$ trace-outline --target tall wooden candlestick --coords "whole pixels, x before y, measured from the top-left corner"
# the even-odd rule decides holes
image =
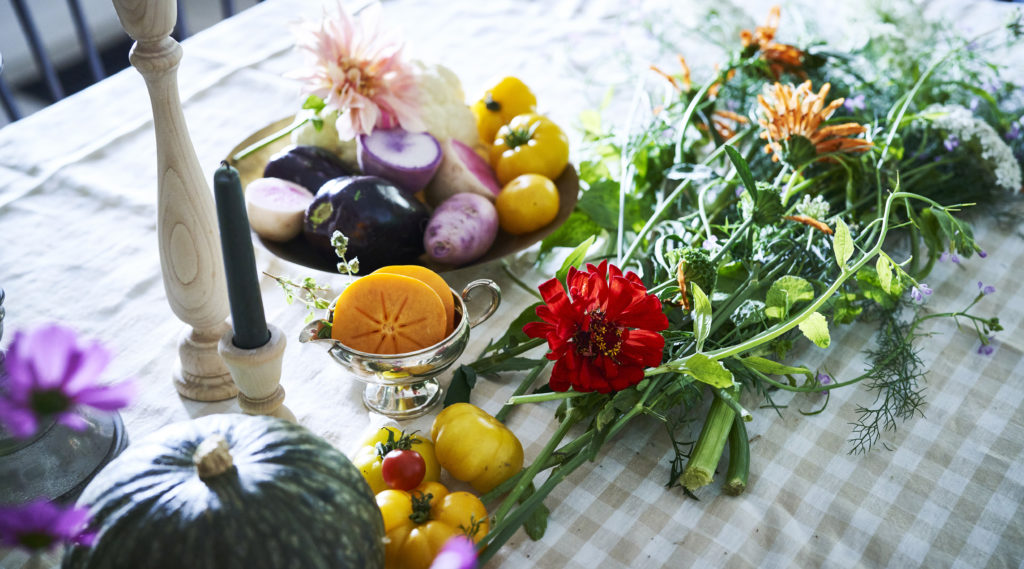
[[[191,326],[179,341],[180,368],[174,374],[175,387],[183,396],[203,401],[221,400],[236,396],[237,389],[217,350],[219,339],[229,328],[225,321],[228,311],[223,265],[216,228],[214,204],[187,129],[178,92],[176,73],[182,54],[181,46],[170,36],[176,21],[176,0],[112,0],[122,26],[136,42],[130,53],[130,62],[142,74],[147,86],[152,106],[157,147],[158,179],[158,241],[165,290],[172,310],[178,318]]]

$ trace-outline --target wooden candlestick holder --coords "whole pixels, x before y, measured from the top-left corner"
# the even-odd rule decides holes
[[[238,402],[243,412],[254,415],[270,415],[294,421],[295,417],[283,404],[285,393],[280,384],[283,354],[286,343],[285,337],[280,329],[269,323],[270,339],[264,346],[252,349],[239,348],[233,344],[234,333],[230,329],[220,337],[218,350],[239,389]]]
[[[152,105],[158,162],[158,241],[165,290],[174,315],[191,327],[179,341],[180,368],[174,374],[175,388],[185,397],[202,401],[217,401],[235,396],[238,390],[217,351],[218,340],[229,328],[225,321],[229,311],[214,205],[208,183],[205,179],[188,132],[178,91],[176,72],[183,49],[170,35],[176,22],[177,5],[175,0],[112,0],[123,28],[135,41],[130,53],[130,61],[144,78]]]

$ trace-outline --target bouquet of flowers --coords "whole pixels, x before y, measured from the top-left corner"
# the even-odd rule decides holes
[[[558,429],[530,466],[482,498],[496,504],[491,530],[478,545],[483,562],[523,524],[534,539],[543,533],[546,495],[577,468],[598,456],[603,443],[641,414],[664,422],[676,453],[667,477],[687,494],[710,483],[729,442],[724,492],[740,495],[748,482],[747,403],[784,391],[816,395],[860,382],[876,394],[875,405],[859,408],[849,451],[868,452],[883,433],[920,412],[926,369],[915,348],[925,321],[949,317],[978,336],[980,353],[990,353],[999,320],[972,312],[976,302],[995,288],[980,282],[973,303],[953,311],[921,311],[932,290],[925,282],[935,263],[986,254],[960,211],[971,205],[1009,199],[1021,189],[1022,128],[1019,88],[1000,79],[999,67],[986,59],[999,42],[1016,43],[1024,30],[1019,18],[1002,29],[964,40],[918,18],[914,23],[928,43],[892,34],[876,35],[855,50],[838,53],[822,42],[796,46],[779,39],[780,11],[774,8],[765,25],[740,33],[725,62],[700,84],[694,82],[682,56],[675,73],[652,66],[653,88],[639,87],[626,130],[605,129],[598,111],[583,114],[585,157],[579,167],[583,191],[573,216],[540,246],[541,259],[559,247],[572,247],[555,276],[539,286],[538,301],[521,313],[502,337],[492,340],[479,360],[457,370],[448,399],[466,398],[478,374],[530,370],[498,418],[504,418],[515,405],[557,400]],[[798,342],[828,347],[833,329],[861,320],[877,324],[877,348],[866,355],[867,369],[858,377],[838,377],[792,360]],[[679,428],[706,407],[697,441],[688,444]],[[527,394],[551,363],[550,379]],[[888,14],[881,20],[896,23],[914,15]],[[581,435],[565,440],[574,425],[586,425]]]

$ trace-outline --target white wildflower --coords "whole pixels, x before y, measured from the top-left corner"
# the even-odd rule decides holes
[[[818,220],[822,220],[826,219],[829,213],[830,209],[828,202],[820,195],[816,196],[812,199],[810,195],[805,194],[802,200],[795,205],[797,213]]]
[[[1022,183],[1021,167],[1016,160],[1011,149],[1002,139],[993,127],[983,120],[975,117],[969,109],[958,105],[936,105],[925,108],[924,113],[936,128],[946,131],[954,136],[962,142],[976,141],[982,149],[981,155],[993,169],[997,185],[1005,189],[1016,192],[1020,190]]]

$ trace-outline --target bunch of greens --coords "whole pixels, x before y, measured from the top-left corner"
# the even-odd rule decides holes
[[[664,80],[661,97],[638,87],[635,108],[624,131],[603,129],[600,113],[585,113],[580,200],[569,220],[541,244],[541,257],[561,247],[573,247],[555,278],[561,287],[588,260],[604,259],[636,275],[648,294],[657,296],[668,319],[662,364],[645,368],[640,382],[612,391],[554,390],[547,383],[528,394],[550,360],[526,355],[546,340],[528,332],[543,301],[528,307],[476,362],[457,370],[448,402],[465,397],[478,375],[511,370],[530,370],[498,418],[503,420],[515,405],[559,399],[557,431],[532,464],[482,499],[497,504],[492,529],[479,544],[486,559],[523,524],[533,538],[544,533],[544,498],[575,469],[598,456],[602,444],[641,414],[662,420],[676,453],[668,483],[690,492],[709,483],[729,441],[725,492],[739,495],[747,485],[749,448],[744,423],[753,417],[741,404],[742,391],[770,400],[778,390],[815,394],[862,382],[877,395],[874,406],[861,408],[851,439],[851,452],[867,452],[883,432],[920,412],[925,369],[914,345],[926,320],[948,317],[973,328],[984,347],[1000,327],[998,320],[972,313],[975,302],[993,289],[980,286],[974,302],[959,311],[924,313],[918,309],[932,292],[924,281],[938,259],[985,255],[960,211],[975,202],[1004,200],[1020,188],[1020,119],[1023,102],[1002,96],[1016,91],[982,55],[992,40],[1020,40],[1021,22],[1012,22],[1002,39],[993,32],[967,41],[942,33],[943,53],[904,38],[903,58],[895,57],[891,37],[877,37],[852,52],[835,53],[822,43],[798,46],[777,42],[778,12],[774,11],[766,25],[744,33],[724,64],[699,87],[692,84],[684,61],[680,74],[656,70]],[[831,343],[830,329],[862,319],[878,325],[877,349],[867,354],[867,370],[858,377],[836,378],[790,360],[795,343],[807,340],[823,349]],[[695,444],[682,441],[678,430],[710,397],[710,406]],[[575,424],[587,425],[582,435],[564,442]],[[575,341],[593,331],[579,330],[561,340]],[[551,471],[538,487],[534,479],[543,471]]]

